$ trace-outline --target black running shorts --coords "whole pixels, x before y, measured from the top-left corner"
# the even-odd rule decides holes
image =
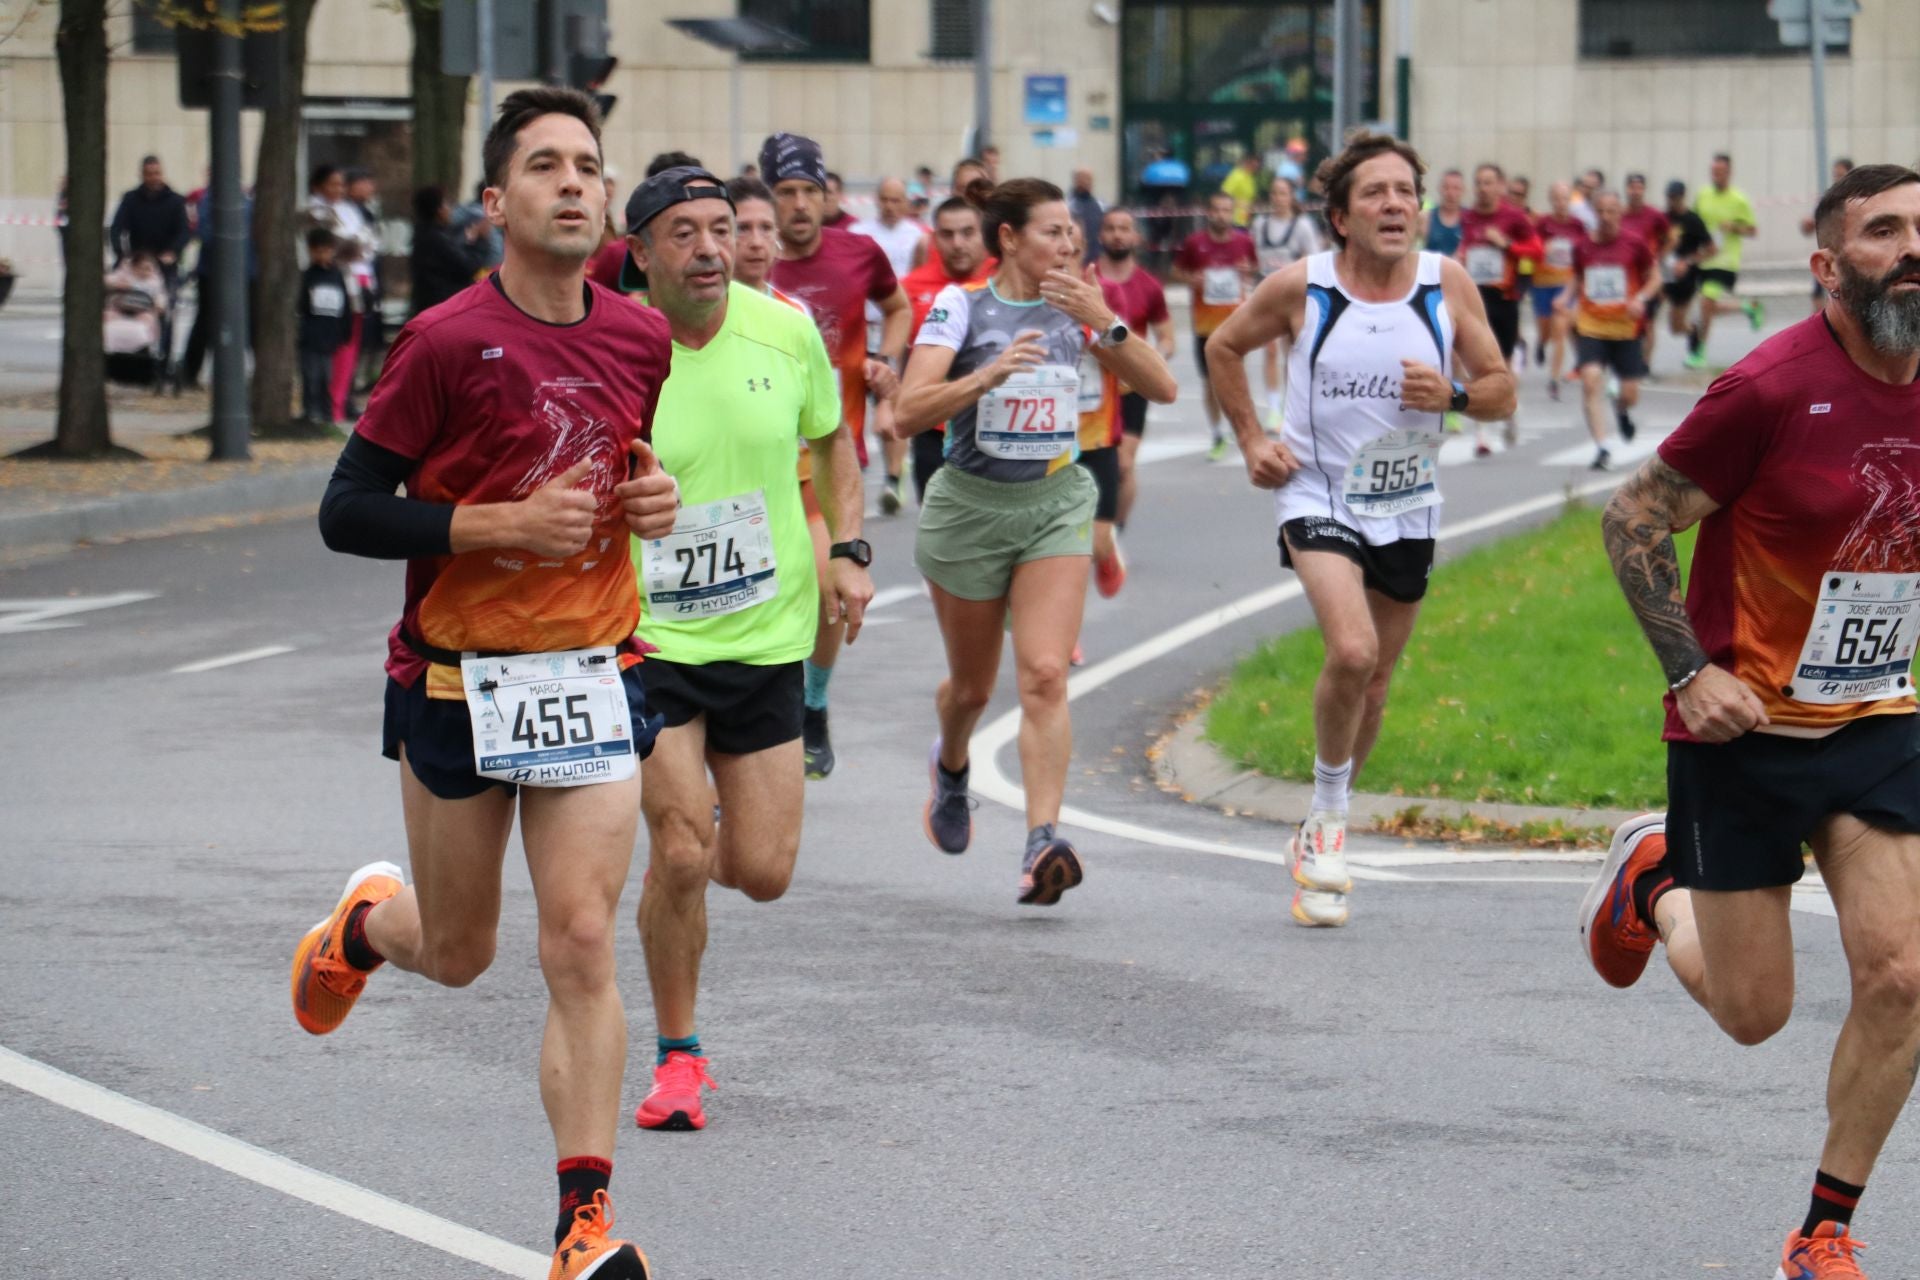
[[[640,665],[649,703],[664,717],[666,727],[678,727],[705,716],[707,749],[723,754],[746,755],[778,746],[802,736],[804,683],[803,664],[798,661],[773,665],[755,665],[726,661],[695,665],[663,661],[655,657]]]
[[[1135,437],[1144,437],[1149,400],[1138,392],[1124,392],[1121,397],[1120,406],[1123,433]]]
[[[447,800],[471,799],[496,786],[511,795],[517,792],[517,784],[484,777],[476,773],[471,723],[466,702],[426,697],[427,680],[423,675],[409,688],[389,676],[386,683],[382,754],[397,761],[401,758],[400,748],[404,743],[407,766],[435,797]],[[635,739],[642,760],[648,755],[662,723],[656,711],[652,710],[637,666],[622,672]]]
[[[1575,334],[1576,368],[1595,363],[1611,371],[1623,380],[1634,380],[1646,377],[1648,372],[1641,340],[1637,338],[1616,340],[1596,338]]]
[[[1720,289],[1719,297],[1729,297],[1735,293],[1738,277],[1738,272],[1722,269],[1698,268],[1699,282],[1702,289],[1709,285],[1715,285]]]
[[[1865,716],[1820,739],[1751,732],[1724,744],[1669,742],[1667,835],[1670,863],[1677,882],[1692,889],[1734,891],[1791,885],[1804,874],[1802,847],[1826,818],[1848,813],[1877,828],[1920,834],[1920,714]]]
[[[1325,551],[1345,557],[1362,567],[1364,586],[1400,603],[1416,603],[1424,597],[1435,553],[1435,539],[1403,539],[1376,546],[1367,544],[1359,534],[1336,521],[1321,517],[1291,519],[1281,526],[1279,542],[1282,568],[1293,568],[1292,551]]]
[[[1082,451],[1076,461],[1094,477],[1097,488],[1095,519],[1101,521],[1114,521],[1117,517],[1120,482],[1119,452],[1117,447],[1106,447],[1098,449]]]
[[[1491,330],[1498,344],[1503,360],[1510,360],[1519,340],[1520,324],[1520,303],[1516,300],[1507,298],[1500,289],[1479,286]]]
[[[1677,279],[1666,283],[1663,287],[1664,297],[1677,307],[1685,307],[1696,294],[1701,283],[1700,272],[1698,266],[1691,266]]]

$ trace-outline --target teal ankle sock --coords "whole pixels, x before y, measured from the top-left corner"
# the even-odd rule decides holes
[[[682,1038],[657,1037],[657,1054],[656,1065],[661,1065],[665,1063],[669,1054],[673,1052],[684,1052],[696,1057],[701,1056],[701,1047],[698,1032],[690,1036]]]
[[[817,666],[809,660],[803,663],[804,675],[804,703],[807,708],[814,710],[826,710],[828,706],[827,689],[834,670],[830,667],[824,668]]]

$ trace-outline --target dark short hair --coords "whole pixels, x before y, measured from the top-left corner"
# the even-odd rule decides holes
[[[320,248],[331,248],[337,243],[338,238],[330,228],[316,226],[308,230],[305,235],[305,243],[310,250]]]
[[[1476,181],[1478,174],[1482,171],[1491,171],[1504,182],[1506,178],[1505,170],[1498,163],[1489,161],[1475,165],[1474,174]]]
[[[1605,178],[1604,171],[1594,167],[1590,167],[1582,173],[1583,177],[1591,175],[1596,179],[1596,187],[1605,186]]]
[[[1000,250],[1000,232],[1003,227],[1019,231],[1026,226],[1032,210],[1040,204],[1065,201],[1065,193],[1053,183],[1037,178],[1015,178],[993,186],[980,204],[983,221],[983,234],[990,252],[998,254]]]
[[[844,190],[844,181],[842,177],[839,173],[829,170],[825,175],[828,183],[839,186]]]
[[[311,167],[307,190],[311,191],[319,187],[332,177],[340,172],[338,166],[325,163],[321,163]]]
[[[1126,216],[1131,221],[1138,223],[1131,208],[1117,204],[1105,210],[1102,215],[1102,225],[1104,226],[1106,219],[1117,214]]]
[[[350,185],[356,182],[374,179],[371,171],[364,168],[355,167],[345,170],[345,181]]]
[[[701,161],[686,152],[678,150],[671,150],[659,153],[650,160],[643,174],[643,178],[650,178],[668,169],[684,167],[705,168]]]
[[[1223,190],[1216,190],[1209,194],[1208,199],[1209,207],[1215,201],[1223,199],[1233,202],[1235,198],[1229,193]]]
[[[140,163],[142,168],[148,165],[161,165],[162,163],[159,157],[153,153],[143,156]]]
[[[1920,183],[1920,172],[1902,165],[1878,164],[1856,167],[1828,188],[1819,201],[1815,213],[1816,238],[1820,248],[1836,251],[1840,248],[1847,206],[1855,201],[1868,199],[1909,183]]]
[[[1844,172],[1851,172],[1855,165],[1851,158],[1847,157],[1836,157],[1832,162],[1833,166],[1841,167]]]
[[[1712,157],[1712,162],[1723,162],[1731,165],[1731,157],[1729,153],[1723,152],[1715,152]]]
[[[955,183],[961,170],[965,168],[976,168],[984,172],[988,171],[988,167],[983,159],[975,155],[969,155],[957,160],[950,171],[950,183]]]
[[[1448,169],[1443,172],[1442,177],[1460,177],[1464,180],[1465,175],[1463,171],[1457,167]]]
[[[412,197],[412,204],[415,220],[424,222],[436,220],[440,210],[446,201],[444,189],[436,185],[428,185],[416,189]]]
[[[593,99],[581,91],[559,86],[540,86],[515,91],[503,101],[483,144],[482,167],[488,185],[497,188],[503,185],[513,156],[517,150],[519,132],[540,117],[552,114],[569,116],[583,122],[592,136],[598,152],[601,136],[601,119]]]
[[[1334,228],[1332,213],[1348,211],[1354,173],[1360,166],[1371,159],[1390,154],[1398,156],[1410,165],[1414,178],[1416,203],[1424,196],[1425,163],[1411,145],[1390,135],[1365,131],[1354,134],[1340,153],[1323,161],[1317,168],[1315,176],[1325,194],[1328,229],[1337,245],[1344,250],[1346,242],[1344,234]]]
[[[757,200],[773,204],[774,198],[770,188],[759,178],[747,175],[739,175],[725,183],[728,197],[736,207],[745,200]]]
[[[965,198],[958,195],[951,195],[945,199],[934,209],[933,214],[936,221],[939,217],[948,213],[961,211],[978,214],[977,208]]]

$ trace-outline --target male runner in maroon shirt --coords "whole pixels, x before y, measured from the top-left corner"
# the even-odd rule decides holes
[[[590,98],[572,89],[540,88],[509,95],[483,146],[486,217],[506,234],[498,273],[411,320],[396,342],[321,505],[321,532],[332,549],[408,562],[405,612],[390,638],[383,752],[398,762],[414,884],[389,861],[355,871],[333,911],[298,942],[290,984],[296,1020],[313,1035],[334,1032],[384,961],[450,987],[470,985],[493,961],[501,907],[501,872],[517,808],[539,916],[539,959],[549,993],[539,1081],[559,1160],[560,1213],[549,1280],[647,1280],[645,1255],[611,1233],[610,1177],[628,1038],[615,974],[614,916],[632,857],[640,794],[636,765],[658,730],[637,675],[639,598],[627,550],[629,533],[662,538],[673,529],[678,493],[644,442],[671,357],[665,320],[584,279],[605,213],[598,114]],[[364,1127],[357,1141],[381,1142],[380,1110],[372,1098],[341,1124]]]
[[[1162,286],[1154,275],[1137,264],[1136,253],[1140,239],[1136,222],[1130,210],[1115,208],[1104,213],[1099,232],[1101,253],[1092,266],[1109,306],[1132,333],[1144,338],[1151,331],[1153,341],[1164,359],[1171,360],[1175,351],[1173,329]],[[1116,525],[1123,531],[1137,495],[1136,458],[1145,432],[1148,400],[1131,388],[1123,388],[1119,406],[1122,431],[1118,457],[1121,475]]]
[[[873,239],[824,226],[824,202],[829,180],[822,152],[815,141],[788,132],[768,136],[760,152],[760,171],[775,195],[782,252],[771,279],[778,289],[807,303],[841,377],[842,412],[854,439],[862,467],[866,467],[865,410],[869,389],[879,399],[890,399],[898,388],[898,372],[907,344],[911,308],[883,250]],[[814,654],[806,667],[805,757],[809,778],[825,779],[834,767],[827,717],[829,682],[845,630],[844,622],[831,622],[823,615]],[[881,308],[883,328],[879,352],[868,354],[865,303],[870,300]]]
[[[1579,915],[1583,951],[1608,984],[1632,986],[1660,941],[1675,976],[1730,1037],[1749,1046],[1769,1039],[1789,1020],[1795,993],[1791,890],[1804,874],[1803,844],[1810,844],[1837,919],[1852,984],[1826,1087],[1828,1126],[1806,1220],[1786,1238],[1778,1275],[1796,1280],[1862,1280],[1850,1221],[1873,1166],[1914,1085],[1920,1033],[1920,728],[1912,686],[1920,555],[1920,174],[1895,165],[1856,168],[1819,201],[1814,270],[1834,299],[1827,309],[1771,338],[1719,378],[1647,465],[1610,501],[1604,520],[1607,553],[1667,681],[1668,810],[1623,824]],[[1673,533],[1701,524],[1684,596]],[[1629,1112],[1619,1141],[1635,1140]]]

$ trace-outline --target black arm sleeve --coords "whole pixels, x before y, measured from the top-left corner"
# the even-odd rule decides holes
[[[454,506],[400,497],[395,491],[416,466],[414,461],[356,435],[350,437],[337,463],[319,508],[319,525],[324,542],[330,550],[377,559],[409,559],[447,555],[451,552],[450,539]]]

